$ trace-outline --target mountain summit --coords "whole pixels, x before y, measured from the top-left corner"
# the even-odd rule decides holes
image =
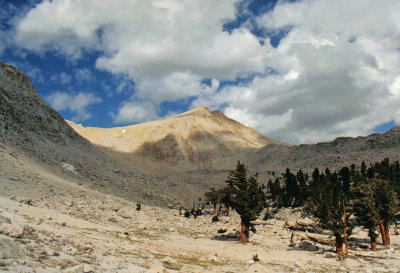
[[[199,107],[176,116],[164,119],[125,127],[107,128],[108,129],[85,127],[69,122],[70,126],[74,128],[78,133],[94,144],[107,149],[113,152],[133,154],[137,156],[144,157],[154,161],[165,161],[172,165],[189,162],[199,169],[222,168],[244,156],[247,152],[255,150],[270,144],[281,144],[260,134],[253,129],[227,117],[219,111],[211,111],[207,108]]]

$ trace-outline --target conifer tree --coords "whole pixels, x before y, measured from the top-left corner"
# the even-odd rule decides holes
[[[296,194],[296,198],[295,202],[296,206],[303,206],[305,201],[307,198],[307,184],[306,186],[307,175],[302,172],[304,171],[300,170],[299,170],[296,175],[296,178],[298,182],[298,189]]]
[[[345,224],[344,217],[346,203],[347,201],[344,193],[343,184],[339,181],[336,173],[331,173],[327,168],[324,175],[319,174],[318,169],[315,169],[310,189],[310,196],[307,203],[306,209],[314,214],[314,216],[320,219],[320,223],[323,227],[332,231],[335,237],[336,252],[339,254],[343,254],[344,230]],[[350,235],[351,231],[351,227],[346,231],[346,235]],[[346,214],[346,222],[348,222],[349,214]]]
[[[230,202],[230,206],[237,211],[241,219],[241,236],[239,242],[246,243],[249,241],[249,230],[251,226],[251,222],[257,219],[266,204],[264,189],[265,187],[261,185],[257,182],[258,175],[248,177],[247,167],[239,161],[237,162],[236,169],[231,171],[226,181],[232,193],[232,197]]]
[[[296,177],[290,170],[288,167],[284,175],[285,180],[284,181],[284,190],[285,194],[283,199],[285,207],[294,206],[295,206],[295,195],[296,197],[298,191],[298,187]]]
[[[391,186],[389,180],[377,179],[376,178],[372,180],[374,185],[374,189],[376,196],[376,204],[378,208],[379,216],[379,225],[380,231],[382,238],[383,245],[390,245],[389,224],[393,221],[395,213],[397,212],[399,203],[397,197],[396,193]]]
[[[229,211],[232,195],[231,187],[227,186],[221,189],[221,203],[224,204],[224,212],[225,216],[229,216]]]
[[[217,215],[217,209],[219,202],[220,204],[221,199],[221,195],[222,195],[220,190],[219,190],[214,187],[212,187],[208,190],[210,191],[205,192],[206,201],[212,202],[214,210],[213,211],[214,215]]]
[[[376,240],[378,236],[376,229],[379,224],[379,213],[375,195],[376,195],[373,183],[361,183],[354,188],[353,193],[355,199],[353,209],[361,224],[364,228],[368,229],[368,234],[370,238],[371,246],[371,250],[376,250]]]
[[[273,183],[271,179],[270,179],[267,185],[270,196],[271,199],[275,201],[276,212],[277,210],[278,212],[281,202],[281,198],[283,193],[282,190],[279,179],[277,177]]]

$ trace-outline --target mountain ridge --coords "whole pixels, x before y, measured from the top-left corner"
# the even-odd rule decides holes
[[[84,127],[69,121],[69,125],[93,144],[105,148],[122,153],[129,153],[155,160],[164,160],[172,165],[176,165],[186,160],[199,169],[224,168],[243,154],[251,150],[256,150],[267,145],[275,144],[288,145],[270,139],[260,134],[253,129],[227,117],[219,111],[212,111],[204,107],[199,107],[170,118],[122,127],[104,128]]]

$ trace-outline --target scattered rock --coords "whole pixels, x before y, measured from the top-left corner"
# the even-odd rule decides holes
[[[168,256],[167,256],[161,260],[161,261],[165,268],[171,269],[178,270],[182,268],[182,264],[181,264],[174,259]]]
[[[189,265],[185,264],[185,266],[184,264],[179,272],[184,273],[204,273],[205,271],[204,267],[196,265]]]
[[[10,219],[1,215],[0,216],[0,224],[4,223],[11,224],[11,223]]]
[[[141,223],[136,227],[140,230],[142,230],[146,229],[146,225],[142,223]]]
[[[167,273],[168,271],[162,266],[155,266],[157,267],[153,267],[147,270],[146,273]]]
[[[299,245],[299,249],[300,248],[310,251],[317,251],[319,249],[318,246],[314,245],[314,243],[308,240],[302,240],[304,241],[300,241]]]
[[[207,256],[207,260],[209,261],[216,262],[218,261],[218,257],[214,254],[211,254]]]
[[[2,233],[8,236],[15,238],[22,238],[24,233],[24,228],[20,226],[14,224],[2,223],[0,226],[0,233]]]
[[[86,263],[83,267],[83,272],[86,273],[91,273],[95,271],[95,270],[91,265],[87,264]]]
[[[297,267],[302,267],[302,264],[298,261],[296,261],[294,265]]]
[[[78,251],[75,247],[68,245],[64,247],[63,250],[66,254],[73,256],[75,256],[76,255]]]
[[[123,210],[119,210],[117,213],[117,215],[118,215],[123,218],[128,219],[132,218],[131,217],[127,211]]]
[[[309,218],[303,218],[305,219],[301,219],[297,220],[297,224],[301,225],[302,226],[308,226],[315,225],[315,224],[314,220],[313,220]]]

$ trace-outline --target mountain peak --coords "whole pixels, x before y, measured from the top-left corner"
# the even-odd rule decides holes
[[[198,107],[180,114],[175,117],[192,116],[210,116],[212,113],[208,108],[204,107]]]
[[[222,113],[218,111],[212,111],[204,107],[199,107],[170,118],[123,127],[103,129],[78,126],[72,123],[69,124],[80,134],[94,144],[111,150],[115,152],[133,154],[175,164],[186,161],[200,169],[217,168],[231,163],[244,156],[248,151],[252,151],[270,144],[281,144],[260,134],[253,129],[245,126],[238,122],[228,118]]]

